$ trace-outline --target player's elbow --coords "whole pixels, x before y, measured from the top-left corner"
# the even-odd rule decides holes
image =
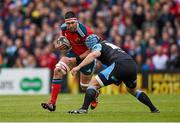
[[[99,57],[99,53],[94,53],[96,52],[92,53],[92,57],[95,58]]]

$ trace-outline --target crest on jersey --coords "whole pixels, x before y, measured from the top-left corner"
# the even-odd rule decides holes
[[[77,38],[76,41],[78,43],[80,43],[81,39],[80,41],[80,38]]]

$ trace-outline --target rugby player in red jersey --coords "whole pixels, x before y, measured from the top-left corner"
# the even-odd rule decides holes
[[[49,110],[50,111],[55,111],[56,109],[56,105],[57,97],[59,93],[61,88],[62,80],[63,76],[67,74],[72,68],[81,63],[81,62],[89,53],[90,52],[85,44],[86,37],[93,33],[91,29],[85,25],[79,22],[77,18],[75,13],[71,11],[70,11],[65,14],[65,23],[63,23],[60,27],[61,29],[60,34],[60,38],[62,38],[64,37],[69,41],[72,48],[65,56],[61,57],[54,70],[53,77],[51,85],[51,90],[52,88],[51,95],[51,99],[46,103],[41,103],[41,106],[45,109]],[[91,80],[92,74],[94,70],[95,65],[95,61],[92,62],[92,63],[84,67],[80,70],[80,84],[82,88],[86,89],[88,86],[89,81]],[[94,109],[98,103],[96,98],[91,104],[91,108]],[[55,48],[59,48],[58,46],[59,45],[55,43]],[[65,47],[60,47],[60,49],[62,49],[66,47],[64,46]]]

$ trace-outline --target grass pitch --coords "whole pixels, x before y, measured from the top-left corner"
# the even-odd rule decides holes
[[[94,110],[89,110],[89,114],[71,114],[65,113],[69,110],[73,109],[77,109],[81,106],[83,99],[84,95],[82,94],[76,95],[64,94],[59,95],[56,110],[55,112],[48,112],[47,110],[43,110],[40,106],[40,103],[46,101],[49,97],[48,95],[22,96],[0,96],[0,122],[9,122],[14,121],[21,122],[19,121],[28,122],[35,122],[33,121],[42,122],[52,122],[56,121],[61,122],[81,122],[79,121],[86,122],[106,122],[135,121],[142,122],[146,121],[159,122],[163,121],[166,122],[171,121],[180,122],[180,95],[149,95],[154,104],[160,109],[161,113],[157,114],[150,113],[149,109],[145,106],[137,101],[134,97],[128,94],[112,95],[100,95],[99,101],[100,101],[98,107]]]

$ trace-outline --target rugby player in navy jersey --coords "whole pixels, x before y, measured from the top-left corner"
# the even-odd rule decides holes
[[[141,91],[136,88],[136,81],[137,77],[136,64],[132,57],[120,48],[113,44],[105,41],[100,42],[100,38],[96,35],[92,34],[93,35],[88,36],[85,42],[87,47],[91,50],[91,53],[87,55],[87,56],[78,66],[74,67],[71,71],[72,75],[75,75],[83,66],[87,65],[93,61],[93,60],[97,59],[107,66],[107,68],[98,73],[99,74],[94,77],[96,78],[92,78],[86,91],[85,97],[84,98],[84,102],[81,108],[77,110],[73,110],[67,112],[69,113],[78,114],[88,113],[88,108],[90,104],[95,98],[99,89],[104,86],[109,86],[107,85],[113,84],[120,85],[123,81],[126,86],[128,91],[128,92],[138,99],[139,101],[149,107],[150,111],[153,113],[160,113],[160,111],[154,106],[149,98],[145,93]]]

